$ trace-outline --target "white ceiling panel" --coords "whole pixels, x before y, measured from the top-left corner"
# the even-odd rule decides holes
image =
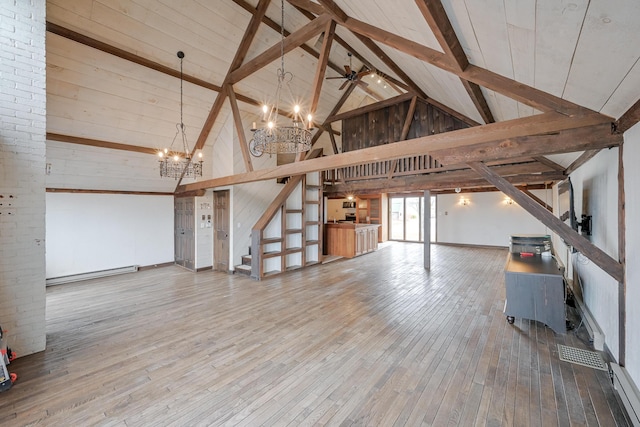
[[[470,59],[473,64],[484,63],[487,69],[507,77],[513,78],[513,66],[510,52],[509,37],[509,33],[506,20],[505,3],[503,0],[488,0],[480,2],[473,0],[465,0],[466,9],[473,28],[473,35],[476,39],[482,56],[482,60],[478,62],[476,58]]]
[[[640,58],[627,75],[607,101],[607,102],[601,110],[600,112],[616,119],[618,119],[638,101],[638,90],[640,87]]]
[[[441,47],[416,4],[414,0],[382,1],[351,1],[341,0],[336,2],[349,16],[416,42],[442,52]]]
[[[575,53],[564,94],[565,98],[594,110],[600,111],[629,74],[640,58],[640,2],[633,0],[595,0],[590,2]],[[608,108],[616,117],[622,115],[627,104],[618,106],[609,103]]]
[[[441,0],[469,63],[618,119],[637,101],[640,94],[640,2],[635,0]],[[47,132],[159,149],[171,143],[179,117],[179,79],[53,34],[47,33]],[[246,5],[256,6],[259,0],[76,0],[47,0],[47,21],[178,71],[177,50],[185,51],[184,73],[221,86],[252,16]],[[104,189],[172,191],[171,185],[155,183],[156,161],[152,168],[145,163],[138,172],[128,159],[146,158],[145,154],[107,151],[102,158],[114,165],[95,165],[92,156],[106,150],[58,142],[49,144],[54,174],[48,178],[52,186]],[[359,1],[335,0],[347,15],[435,50],[442,50],[414,0],[381,0]],[[459,77],[379,42],[375,42],[414,83],[431,98],[479,123],[483,121]],[[214,159],[206,168],[209,174],[241,164],[229,101],[225,102],[211,129],[203,151]],[[340,46],[334,39],[329,61],[341,70],[349,62],[348,51],[356,51],[350,65],[357,71],[363,66],[360,57],[382,74],[402,80],[354,34],[338,23],[335,34],[350,46]],[[190,144],[194,146],[218,93],[184,82],[184,119]],[[285,56],[285,68],[295,76],[291,84],[293,96],[309,109],[318,59],[300,47]],[[277,81],[276,70],[281,66],[279,58],[234,85],[235,92],[259,102],[274,99]],[[390,81],[362,76],[368,87],[357,86],[339,112],[343,112],[398,95]],[[540,113],[504,94],[481,88],[496,121],[503,121]],[[342,97],[341,79],[323,80],[315,122],[322,122]],[[262,22],[249,49],[245,62],[280,42],[280,33]],[[310,20],[285,0],[285,28],[293,33]],[[238,101],[246,136],[251,122],[259,120],[259,107]],[[279,26],[281,21],[280,0],[272,0],[265,15]],[[321,50],[317,36],[305,43],[317,52]],[[343,73],[328,67],[324,77],[339,77]],[[287,110],[291,98],[285,87],[282,109]],[[562,164],[573,161],[576,156],[557,157]],[[140,184],[120,178],[127,172]],[[91,167],[96,173],[96,180],[87,176]],[[225,157],[234,157],[232,162],[225,163]],[[60,173],[65,166],[72,172]]]
[[[562,97],[573,57],[588,5],[590,0],[574,0],[568,1],[546,0],[537,0],[536,5],[535,73],[535,87],[556,96]]]
[[[474,30],[474,25],[471,20],[465,1],[461,0],[442,0],[442,4],[445,10],[458,39],[470,63],[474,64],[483,68],[487,68]]]

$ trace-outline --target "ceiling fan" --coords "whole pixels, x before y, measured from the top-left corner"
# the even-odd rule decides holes
[[[345,82],[339,87],[339,91],[343,89],[350,83],[359,84],[365,87],[369,84],[359,79],[365,75],[371,74],[373,72],[370,70],[366,70],[359,72],[353,71],[351,62],[352,54],[348,52],[349,61],[349,65],[344,65],[345,72],[342,76],[338,77],[326,77],[326,79],[345,79]]]

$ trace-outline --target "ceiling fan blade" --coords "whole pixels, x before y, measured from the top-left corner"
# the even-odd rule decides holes
[[[347,76],[351,74],[352,73],[351,68],[349,65],[346,65],[344,66],[345,70],[346,73],[344,74]]]
[[[367,71],[362,71],[356,74],[359,79],[360,77],[372,74],[375,74],[375,71],[373,70],[365,70]]]
[[[342,76],[340,77],[327,77],[324,79],[342,79],[346,78]]]
[[[350,82],[351,81],[347,80],[339,87],[339,90],[343,90]]]

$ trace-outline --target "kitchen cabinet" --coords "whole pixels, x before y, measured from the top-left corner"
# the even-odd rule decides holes
[[[324,225],[326,236],[325,240],[327,247],[327,254],[350,258],[368,253],[377,250],[378,246],[378,230],[380,226],[376,224],[328,223]]]
[[[363,224],[378,224],[382,226],[377,229],[378,237],[378,243],[386,240],[384,229],[384,225],[386,222],[384,219],[385,215],[383,215],[384,210],[382,205],[386,204],[386,195],[377,194],[375,195],[361,195],[356,198],[356,223]]]

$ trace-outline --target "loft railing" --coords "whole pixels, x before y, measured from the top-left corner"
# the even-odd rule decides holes
[[[382,178],[389,178],[434,172],[442,168],[442,165],[430,155],[419,155],[393,160],[389,160],[339,168],[325,171],[325,182],[330,183],[355,181]]]

